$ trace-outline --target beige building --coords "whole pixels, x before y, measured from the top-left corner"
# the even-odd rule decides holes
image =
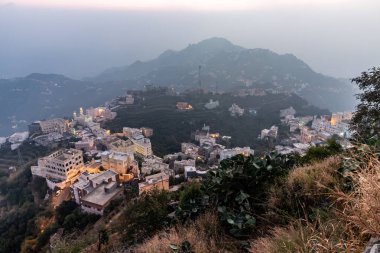
[[[73,181],[78,174],[80,170],[84,165],[82,151],[74,149],[63,149],[53,153],[49,156],[38,159],[38,166],[32,166],[31,169],[32,174],[38,176],[43,177],[51,181],[56,182]]]
[[[94,120],[92,121],[99,122],[104,121],[112,119],[116,117],[116,113],[105,107],[100,107],[92,108],[92,107],[86,110],[86,114],[92,118]]]
[[[135,148],[133,142],[129,139],[126,140],[118,139],[108,144],[107,147],[109,150],[117,152],[130,153],[131,153],[135,152]]]
[[[93,150],[95,147],[95,143],[93,138],[83,138],[83,139],[79,141],[74,144],[75,145],[75,149],[87,151]]]
[[[191,110],[193,109],[192,105],[187,102],[177,102],[176,106],[178,110],[184,110],[182,111]]]
[[[68,121],[67,123],[64,119],[58,118],[56,119],[52,119],[43,121],[39,121],[40,129],[41,127],[41,132],[44,134],[54,133],[58,133],[62,134],[68,130]]]
[[[108,170],[113,170],[120,175],[130,174],[134,174],[138,177],[138,167],[137,163],[134,159],[134,157],[133,153],[127,153],[111,151],[106,151],[101,154],[101,162],[103,167]]]
[[[131,138],[133,138],[133,137],[141,135],[142,133],[141,129],[136,128],[124,127],[123,128],[123,132],[124,136]]]
[[[132,139],[132,141],[134,144],[135,149],[135,153],[145,157],[150,156],[153,154],[150,139],[146,138],[143,137],[145,136],[139,135],[141,136],[136,136],[136,137]]]
[[[146,127],[142,127],[141,130],[144,137],[151,137],[153,134],[153,129],[151,128]]]
[[[169,175],[163,172],[156,174],[149,176],[148,175],[145,179],[145,182],[139,183],[139,194],[141,194],[145,192],[147,192],[153,189],[168,190],[169,190]]]

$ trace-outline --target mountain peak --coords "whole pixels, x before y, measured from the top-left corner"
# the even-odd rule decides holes
[[[224,38],[218,37],[211,37],[213,38],[206,39],[199,42],[195,44],[191,44],[186,48],[188,49],[192,48],[193,49],[198,49],[205,50],[210,51],[208,50],[215,51],[231,51],[242,50],[243,48],[239,46],[235,45],[228,40]]]

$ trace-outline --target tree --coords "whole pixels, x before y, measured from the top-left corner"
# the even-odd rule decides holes
[[[378,134],[380,129],[380,68],[373,67],[372,69],[368,70],[368,72],[362,72],[361,76],[357,77],[352,80],[354,82],[358,85],[362,92],[362,93],[355,95],[360,101],[359,105],[356,107],[356,111],[351,121],[351,130],[356,132],[356,137],[360,140],[365,140]]]
[[[101,249],[101,246],[107,244],[109,240],[109,238],[108,233],[106,229],[103,228],[99,230],[98,235],[98,251],[102,250]]]

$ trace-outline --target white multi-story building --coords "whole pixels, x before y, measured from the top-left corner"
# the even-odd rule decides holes
[[[53,153],[48,156],[38,159],[38,166],[32,166],[31,169],[32,174],[38,176],[43,177],[52,182],[58,182],[56,183],[64,182],[68,182],[74,180],[77,175],[82,167],[84,166],[83,161],[83,155],[81,150],[71,149],[62,149]],[[49,187],[50,185],[48,181]]]
[[[278,127],[273,125],[270,129],[263,129],[261,132],[260,138],[262,139],[269,138],[275,138],[273,139],[277,138],[278,134]]]
[[[152,148],[151,144],[150,139],[146,138],[142,135],[138,135],[131,139],[134,145],[135,150],[135,154],[136,153],[142,156],[147,157],[152,155]]]
[[[227,159],[240,154],[246,156],[252,155],[254,154],[254,150],[253,150],[249,147],[245,147],[241,148],[239,147],[235,147],[237,148],[229,149],[225,149],[220,151],[219,154],[219,161],[221,161],[225,159]]]
[[[245,110],[242,108],[241,108],[236,104],[232,104],[232,105],[229,109],[231,116],[241,116],[243,115]]]
[[[209,109],[209,110],[217,108],[219,105],[219,101],[213,101],[211,98],[209,102],[205,104],[205,108]]]

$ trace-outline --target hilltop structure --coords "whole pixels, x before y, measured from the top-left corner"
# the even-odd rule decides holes
[[[111,201],[117,197],[122,195],[123,189],[119,184],[117,173],[112,170],[108,170],[98,173],[94,174],[90,174],[87,172],[82,172],[78,179],[71,187],[71,194],[73,199],[81,208],[84,212],[96,214],[103,215],[105,209]]]
[[[31,166],[32,175],[41,177],[46,178],[49,188],[54,189],[55,187],[62,188],[68,184],[74,181],[79,172],[84,165],[83,160],[83,155],[81,150],[71,149],[62,149],[53,153],[48,156],[38,159],[38,166]]]

